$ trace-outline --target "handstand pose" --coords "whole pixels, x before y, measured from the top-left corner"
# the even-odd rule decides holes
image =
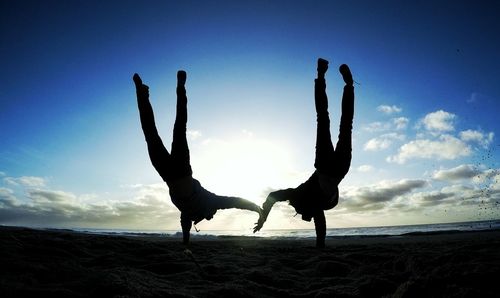
[[[186,77],[186,71],[177,71],[177,101],[176,116],[173,133],[173,140],[170,154],[166,149],[157,131],[155,124],[153,110],[149,100],[149,87],[143,83],[138,74],[134,74],[133,78],[136,88],[137,98],[141,124],[145,137],[151,162],[156,170],[168,186],[171,199],[174,204],[181,212],[181,225],[183,233],[183,242],[188,245],[192,223],[196,224],[204,219],[210,220],[218,209],[236,208],[250,210],[261,214],[261,208],[252,202],[236,197],[218,196],[208,191],[200,185],[200,182],[192,177],[189,151],[186,136],[187,114],[187,101],[185,85]]]
[[[302,220],[309,221],[314,218],[316,233],[316,247],[324,247],[326,234],[326,223],[324,211],[334,208],[338,202],[338,185],[347,173],[349,169],[351,160],[352,144],[351,140],[354,109],[354,91],[352,75],[347,65],[343,64],[339,69],[345,83],[342,99],[342,112],[340,124],[340,131],[336,148],[332,144],[330,132],[330,122],[328,110],[328,102],[326,91],[325,74],[328,68],[328,61],[319,58],[317,68],[318,76],[315,82],[315,104],[317,115],[317,131],[315,161],[314,165],[316,170],[308,180],[297,187],[275,191],[270,193],[263,204],[263,211],[253,231],[258,232],[265,222],[270,211],[275,202],[282,201],[287,201],[295,208],[296,212],[302,214]]]

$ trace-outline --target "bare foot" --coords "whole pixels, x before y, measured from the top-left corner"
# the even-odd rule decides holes
[[[317,68],[318,76],[320,77],[324,77],[328,69],[328,63],[330,63],[326,60],[321,58],[319,58],[317,64]]]
[[[147,85],[143,84],[142,80],[138,74],[136,72],[133,77],[133,80],[135,84],[136,88],[137,95],[143,97],[149,97],[149,88]]]
[[[133,76],[133,80],[137,87],[137,85],[142,85],[142,80],[138,74],[136,72]]]
[[[185,71],[183,70],[179,70],[177,73],[177,78],[179,87],[180,86],[184,86],[186,81],[187,75]]]
[[[349,68],[346,64],[342,64],[339,68],[339,72],[340,72],[346,85],[348,85],[352,86],[353,84],[353,80],[352,75]]]

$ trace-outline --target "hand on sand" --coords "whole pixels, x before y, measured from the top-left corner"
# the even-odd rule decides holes
[[[185,71],[183,70],[179,70],[177,73],[177,78],[179,87],[180,86],[184,86],[186,81],[187,75]]]
[[[317,64],[317,71],[320,76],[324,76],[328,69],[328,63],[330,63],[326,60],[321,58],[319,58]]]
[[[140,77],[136,72],[133,77],[133,81],[134,81],[136,87],[136,91],[138,96],[147,97],[149,97],[149,87],[143,83]]]

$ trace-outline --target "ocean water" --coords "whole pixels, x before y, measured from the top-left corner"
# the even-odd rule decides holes
[[[500,220],[492,220],[488,221],[463,222],[453,223],[433,224],[369,227],[343,228],[337,228],[327,229],[327,237],[358,237],[381,236],[397,236],[417,234],[426,234],[450,232],[480,231],[487,230],[500,229]],[[315,237],[315,229],[299,229],[262,230],[254,235],[251,231],[223,230],[218,230],[196,231],[193,227],[191,234],[191,238],[198,238],[215,239],[221,237],[241,236],[254,237],[277,238],[286,238],[290,239],[311,238]],[[167,231],[151,230],[131,230],[109,229],[84,229],[76,228],[75,231],[94,234],[116,235],[139,236],[151,236],[181,238],[182,234],[180,230]]]

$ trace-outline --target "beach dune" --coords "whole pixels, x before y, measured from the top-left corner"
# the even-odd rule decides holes
[[[498,278],[500,271],[500,231],[427,234],[395,237],[339,237],[327,239],[327,248],[322,250],[314,248],[314,239],[293,240],[246,237],[221,237],[211,240],[194,239],[188,249],[178,239],[149,235],[133,237],[97,235],[61,230],[47,231],[0,226],[0,291],[2,297],[218,297],[497,297],[500,289]]]

